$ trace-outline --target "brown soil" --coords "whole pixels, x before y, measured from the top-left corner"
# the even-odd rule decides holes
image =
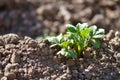
[[[119,27],[120,21],[120,1],[118,0],[43,0],[10,0],[12,1],[6,0],[2,1],[2,0],[0,2],[0,34],[11,33],[15,33],[23,36],[27,36],[26,35],[31,37],[34,38],[37,36],[45,34],[52,34],[56,33],[65,32],[65,25],[69,23],[76,25],[76,23],[81,22],[86,22],[90,24],[95,24],[100,27],[102,27],[106,29],[106,33],[108,33],[110,29],[116,30],[120,30],[120,25]]]
[[[120,25],[119,27],[120,21],[120,1],[118,0],[65,0],[67,1],[61,0],[43,0],[45,1],[39,0],[0,0],[0,35],[0,49],[0,79],[3,80],[120,80]],[[78,22],[86,22],[90,24],[96,24],[97,26],[105,28],[106,32],[105,36],[101,41],[102,44],[100,49],[93,49],[92,47],[88,47],[84,52],[83,50],[83,57],[78,59],[66,59],[60,56],[56,55],[56,50],[54,50],[49,47],[50,43],[46,40],[42,41],[43,42],[38,42],[33,39],[31,39],[39,35],[50,34],[62,32],[64,33],[66,29],[65,28],[65,24],[67,23],[71,23],[74,25]],[[17,33],[15,34],[5,34],[7,33]],[[31,36],[31,38],[27,36]]]
[[[18,35],[14,34],[8,34],[0,36],[0,76],[1,80],[47,80],[119,80],[120,78],[120,33],[118,32],[110,31],[105,37],[102,41],[102,44],[100,49],[96,49],[88,48],[84,51],[83,52],[83,58],[75,59],[66,59],[59,56],[54,53],[57,51],[49,48],[50,44],[47,40],[45,40],[41,42],[40,43],[34,40],[29,37],[24,37],[24,39],[20,38]]]

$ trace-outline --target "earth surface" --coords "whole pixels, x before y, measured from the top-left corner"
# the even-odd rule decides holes
[[[43,0],[45,1],[39,0],[0,0],[0,79],[3,80],[120,80],[120,1],[118,0]],[[67,59],[62,57],[58,55],[55,54],[57,50],[53,49],[50,48],[51,43],[46,40],[39,42],[35,40],[36,37],[42,35],[40,36],[49,35],[63,33],[67,30],[66,29],[65,25],[69,23],[75,25],[79,22],[86,22],[90,25],[94,24],[100,27],[105,29],[106,33],[103,39],[99,40],[101,41],[101,46],[99,49],[95,49],[91,47],[89,47],[85,50],[83,52],[83,57],[81,57],[77,59]]]

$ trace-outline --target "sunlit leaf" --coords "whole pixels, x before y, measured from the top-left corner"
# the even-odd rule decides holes
[[[99,48],[100,47],[100,43],[97,39],[93,39],[92,38],[91,43],[94,47]]]
[[[92,29],[88,28],[81,31],[81,33],[82,37],[85,38],[87,37],[91,30]]]
[[[105,30],[100,28],[100,29],[97,30],[96,35],[99,34],[104,34],[105,32]]]
[[[49,37],[47,38],[49,42],[56,43],[58,43],[59,42],[57,38],[58,37]]]
[[[61,46],[65,48],[69,47],[67,46],[72,46],[73,42],[73,40],[68,40],[66,41],[61,43],[60,46]]]
[[[77,30],[80,31],[88,27],[88,24],[87,23],[83,23],[83,24],[78,23],[76,26]]]
[[[70,49],[68,50],[70,57],[75,58],[77,58],[77,54],[74,50]]]
[[[101,38],[105,35],[101,34],[100,34],[93,36],[93,38]]]
[[[57,36],[57,40],[60,42],[63,36],[62,33],[61,34]]]
[[[90,26],[91,31],[90,36],[92,36],[96,33],[97,27],[98,26],[92,25],[94,26]]]
[[[69,25],[66,25],[68,31],[74,33],[76,32],[76,27],[72,25],[68,24]]]
[[[62,48],[61,50],[56,53],[59,54],[65,55],[66,51],[65,52],[65,48]]]

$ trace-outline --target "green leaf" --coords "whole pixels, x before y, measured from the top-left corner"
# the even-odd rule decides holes
[[[83,38],[87,38],[87,37],[89,34],[91,30],[90,28],[87,28],[83,30],[82,29],[81,34]]]
[[[59,54],[60,54],[68,58],[77,58],[77,53],[73,50],[69,48],[70,49],[63,48],[58,52],[56,53]]]
[[[71,57],[70,53],[68,52],[66,48],[62,48],[59,52],[56,53],[59,54],[60,54],[68,58]]]
[[[100,34],[93,36],[93,38],[101,38],[105,35],[101,34]]]
[[[64,54],[65,52],[65,48],[62,48],[61,50],[56,53],[58,54],[62,54],[60,53]]]
[[[97,28],[98,27],[94,25],[89,27],[91,29],[90,36],[93,36],[96,32]]]
[[[76,47],[81,46],[83,43],[81,38],[83,37],[81,37],[76,34],[75,34],[71,37],[73,37],[74,45],[75,43]]]
[[[81,52],[81,46],[78,44],[77,46],[78,52]]]
[[[96,31],[96,35],[99,34],[104,34],[105,32],[105,30],[101,28]]]
[[[67,33],[63,35],[64,39],[64,41],[66,41],[73,38],[72,34],[73,36],[73,33],[69,32],[67,32]]]
[[[93,37],[94,38],[102,38],[104,36],[105,30],[100,28],[101,29],[98,29]]]
[[[66,51],[65,48],[62,48],[61,50],[56,53],[58,54],[65,55]]]
[[[78,55],[77,54],[74,50],[70,49],[68,50],[70,57],[75,58],[77,58]]]
[[[73,40],[68,40],[66,41],[61,43],[60,46],[61,46],[65,48],[69,47],[67,46],[72,46],[73,42]]]
[[[87,28],[88,26],[88,24],[87,23],[83,23],[82,25],[81,23],[81,26]]]
[[[99,48],[100,47],[100,43],[97,39],[93,39],[92,38],[91,43],[95,48]]]
[[[76,32],[76,27],[72,25],[68,24],[66,26],[68,31],[74,33]]]
[[[88,27],[88,24],[87,23],[83,23],[83,24],[78,23],[76,26],[77,30],[80,31]]]
[[[66,48],[68,46],[68,42],[63,42],[59,45],[62,47]]]
[[[73,38],[74,38],[74,41],[76,46],[78,50],[78,52],[82,50],[81,49],[84,45],[84,41],[82,37],[82,36],[75,34]]]
[[[84,28],[82,28],[80,23],[79,22],[76,26],[76,29],[79,31],[83,29]]]
[[[57,40],[60,42],[63,37],[63,36],[62,32],[61,34],[57,36]]]
[[[56,46],[60,44],[53,44],[49,47],[52,48]]]
[[[58,39],[56,38],[58,37],[47,37],[48,41],[52,43],[59,43]]]

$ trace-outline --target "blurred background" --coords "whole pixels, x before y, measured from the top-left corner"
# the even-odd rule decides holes
[[[8,33],[15,33],[22,36],[29,36],[33,38],[35,38],[38,36],[46,34],[48,35],[53,34],[59,34],[60,32],[64,33],[66,30],[66,29],[65,25],[69,23],[75,25],[79,22],[87,22],[89,25],[94,24],[98,26],[99,27],[105,28],[107,34],[108,31],[112,29],[115,30],[120,31],[120,0],[0,0],[0,35]]]

